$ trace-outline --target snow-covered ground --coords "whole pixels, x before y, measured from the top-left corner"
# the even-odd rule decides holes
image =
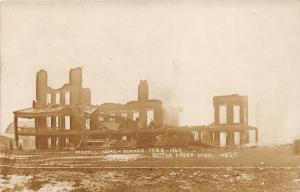
[[[0,191],[9,190],[15,191],[13,190],[16,190],[29,191],[31,190],[27,188],[26,185],[33,177],[30,175],[24,176],[26,175],[20,175],[15,174],[11,175],[5,175],[7,176],[0,175]]]
[[[62,182],[48,183],[42,186],[43,187],[39,189],[38,192],[63,192],[72,191],[74,189],[73,184],[74,186],[74,182],[70,182],[72,183],[65,181]]]
[[[112,154],[108,155],[102,156],[104,157],[102,158],[108,161],[131,161],[139,159],[137,158],[142,158],[143,156],[139,154]]]
[[[300,191],[300,156],[294,155],[292,148],[283,146],[285,147],[261,148],[252,148],[235,151],[208,150],[204,151],[200,150],[179,151],[173,152],[172,157],[169,156],[170,152],[154,151],[148,151],[144,153],[136,151],[123,152],[123,153],[111,151],[106,153],[99,151],[85,151],[81,152],[67,151],[54,151],[42,152],[36,151],[26,152],[19,152],[10,155],[10,159],[3,158],[0,164],[0,192],[13,191],[73,191],[136,191],[140,192],[153,191],[161,191],[165,192],[172,191],[228,191],[279,192],[283,191],[288,192],[295,192]]]
[[[166,192],[171,191],[212,191],[223,192],[228,191],[245,192],[249,191],[258,192],[278,192],[282,191],[289,192],[293,192],[300,191],[300,169],[294,169],[290,170],[277,168],[271,169],[238,169],[234,168],[214,169],[169,169],[165,170],[151,169],[123,169],[111,170],[85,170],[79,171],[38,171],[34,172],[30,171],[26,174],[0,175],[0,191],[16,191],[29,192],[33,191],[44,192],[93,191],[137,191],[141,192],[160,191]]]

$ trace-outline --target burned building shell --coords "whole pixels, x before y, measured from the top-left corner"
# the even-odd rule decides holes
[[[36,97],[31,108],[20,110],[14,112],[14,127],[16,144],[18,145],[19,141],[19,135],[24,136],[35,136],[35,149],[64,148],[67,146],[76,147],[87,147],[94,144],[104,143],[109,147],[122,143],[124,139],[134,141],[128,146],[132,147],[158,145],[171,146],[182,144],[182,146],[198,145],[217,146],[222,146],[222,134],[226,136],[225,146],[231,146],[249,143],[249,131],[255,131],[256,139],[256,143],[258,138],[258,129],[248,125],[248,100],[246,96],[232,95],[213,97],[214,115],[214,121],[211,125],[203,126],[198,126],[180,127],[176,125],[167,125],[164,120],[163,101],[149,98],[149,88],[146,80],[141,80],[138,89],[138,99],[135,101],[130,101],[125,104],[111,103],[105,103],[98,106],[91,105],[91,94],[90,89],[82,87],[82,68],[70,69],[69,78],[69,82],[60,88],[54,89],[48,86],[47,79],[47,71],[41,70],[37,73],[36,84]],[[29,128],[18,124],[20,118],[30,119],[34,121],[34,126]],[[239,143],[235,142],[238,137]],[[226,115],[221,115],[222,111]]]
[[[138,101],[130,101],[125,104],[105,103],[98,107],[96,113],[104,113],[112,115],[112,116],[121,117],[127,120],[132,120],[136,122],[140,122],[137,128],[141,129],[151,126],[154,128],[162,127],[163,123],[163,116],[162,101],[155,99],[149,99],[149,94],[148,85],[146,81],[140,81],[138,89]],[[92,128],[93,126],[97,123],[93,123]],[[95,119],[98,120],[100,119]]]
[[[33,101],[33,107],[14,112],[15,139],[18,143],[18,135],[35,135],[35,145],[37,149],[54,148],[58,146],[63,147],[68,143],[78,143],[80,139],[80,135],[81,129],[85,128],[85,122],[83,127],[81,121],[86,121],[87,116],[97,108],[91,105],[91,96],[89,88],[82,88],[82,68],[70,69],[69,82],[62,87],[57,89],[54,89],[48,86],[47,79],[47,71],[41,70],[37,73],[36,84],[36,100]],[[35,127],[31,128],[25,128],[18,126],[18,118],[26,118],[33,119],[35,123]],[[76,114],[79,109],[81,114]]]

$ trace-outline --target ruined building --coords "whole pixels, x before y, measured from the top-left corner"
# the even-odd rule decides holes
[[[235,137],[238,137],[240,141],[238,142],[241,144],[245,144],[249,143],[249,130],[255,130],[256,140],[258,139],[257,128],[248,126],[248,100],[247,96],[231,95],[224,96],[217,96],[213,98],[214,114],[214,120],[213,129],[217,131],[213,131],[214,145],[220,145],[220,131],[226,132],[226,145],[235,145]],[[223,115],[219,114],[223,111]]]
[[[36,86],[36,97],[31,108],[20,110],[14,112],[14,127],[16,144],[18,145],[19,141],[19,136],[33,136],[35,139],[35,149],[42,149],[72,147],[86,147],[93,145],[104,144],[109,147],[114,146],[119,146],[126,140],[132,141],[131,147],[160,145],[165,146],[189,146],[193,145],[198,146],[230,146],[241,145],[249,143],[249,135],[250,131],[255,132],[255,143],[258,139],[258,128],[248,125],[248,101],[247,96],[232,95],[222,96],[217,96],[213,98],[214,113],[214,123],[204,126],[196,126],[180,127],[176,125],[167,124],[164,118],[163,101],[149,98],[149,88],[146,80],[139,81],[137,100],[127,102],[126,104],[110,103],[105,103],[98,106],[91,105],[91,94],[90,89],[82,87],[82,68],[70,69],[69,78],[69,82],[60,88],[55,89],[48,86],[47,79],[47,71],[41,70],[37,73]],[[23,127],[17,123],[23,118],[32,120],[34,126],[30,127]]]
[[[47,79],[47,71],[41,70],[37,73],[36,82],[36,100],[33,101],[33,107],[14,112],[15,139],[18,144],[19,135],[35,135],[35,145],[37,149],[54,148],[58,146],[63,147],[68,143],[78,143],[80,139],[80,134],[82,130],[86,125],[87,117],[97,108],[91,105],[91,96],[90,89],[82,87],[82,68],[70,69],[69,78],[69,82],[60,88],[54,89],[48,86]],[[35,127],[29,128],[18,127],[18,118],[22,118],[33,119]]]
[[[149,99],[149,90],[148,85],[146,80],[141,80],[138,89],[138,101],[130,101],[125,104],[105,103],[99,106],[97,110],[98,113],[104,112],[113,116],[119,116],[129,120],[133,120],[140,123],[137,128],[146,128],[152,126],[157,128],[163,126],[163,116],[162,101],[157,99]]]

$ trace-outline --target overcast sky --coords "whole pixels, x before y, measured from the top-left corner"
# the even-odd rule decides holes
[[[2,2],[1,15],[1,125],[2,132],[13,119],[13,111],[31,106],[35,96],[35,76],[37,71],[41,69],[47,70],[49,87],[57,88],[68,82],[68,69],[83,66],[83,85],[91,89],[93,105],[105,102],[126,102],[137,98],[137,87],[140,79],[148,79],[151,98],[160,98],[167,104],[182,107],[180,125],[210,124],[213,119],[212,97],[216,95],[232,94],[249,95],[249,124],[259,128],[260,144],[284,143],[290,142],[300,135],[300,1],[295,0],[279,1],[211,1],[152,1],[122,0],[116,1],[87,2],[71,1],[63,3],[59,1],[47,2]]]

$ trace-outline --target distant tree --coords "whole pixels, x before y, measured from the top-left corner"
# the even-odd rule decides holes
[[[76,150],[77,149],[78,149],[84,141],[85,140],[87,136],[86,135],[86,121],[88,117],[87,118],[84,112],[83,109],[80,108],[80,106],[75,106],[77,107],[73,107],[72,110],[76,120],[79,126],[80,131],[81,129],[81,134],[79,144],[78,142],[76,146],[74,146]],[[88,121],[89,125],[90,127],[90,121]]]

